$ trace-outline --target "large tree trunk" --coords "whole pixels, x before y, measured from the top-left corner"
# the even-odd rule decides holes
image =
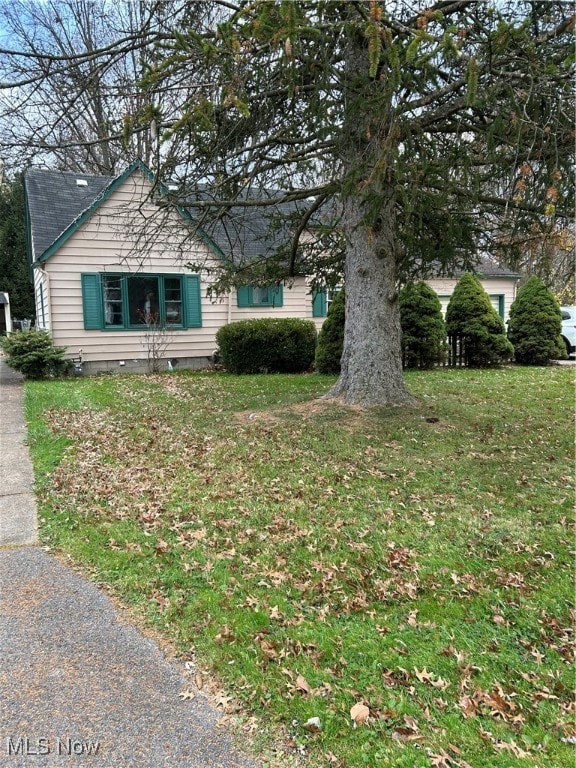
[[[392,193],[381,209],[377,229],[366,226],[362,203],[358,196],[347,197],[343,203],[344,210],[342,224],[347,236],[345,275],[345,334],[340,377],[327,397],[339,398],[347,404],[364,406],[387,405],[412,405],[417,402],[405,386],[402,371],[400,314],[396,276],[396,247],[394,203]]]
[[[386,77],[370,77],[367,40],[364,33],[357,31],[348,36],[345,59],[345,93],[341,155],[345,176],[342,225],[346,238],[345,281],[345,330],[340,378],[327,396],[341,399],[345,404],[365,406],[412,405],[417,402],[407,389],[403,379],[402,368],[400,316],[396,268],[398,248],[394,179],[390,170],[398,138],[395,130],[392,94],[386,90]]]

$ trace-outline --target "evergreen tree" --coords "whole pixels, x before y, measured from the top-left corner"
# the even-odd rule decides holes
[[[561,314],[559,304],[551,292],[538,277],[533,276],[521,287],[511,307],[508,326],[508,338],[514,347],[516,363],[532,365],[547,365],[551,359],[566,358],[566,350],[561,338]]]
[[[22,180],[19,178],[12,182],[0,185],[0,291],[9,293],[12,318],[33,320],[35,315],[33,289],[31,283],[26,248],[25,231],[24,196]]]
[[[401,333],[398,284],[428,275],[433,267],[473,270],[478,252],[509,241],[506,236],[534,225],[541,232],[572,211],[571,161],[573,152],[572,21],[566,3],[433,1],[424,9],[407,2],[316,0],[255,0],[249,3],[220,2],[215,25],[201,31],[191,26],[179,29],[163,45],[150,80],[157,88],[163,79],[203,72],[208,86],[183,103],[179,115],[159,115],[164,152],[175,142],[179,145],[178,163],[161,164],[158,175],[167,182],[177,175],[183,190],[208,179],[211,199],[199,198],[194,210],[202,222],[228,215],[235,205],[299,203],[291,228],[292,239],[277,250],[277,266],[287,275],[314,274],[327,281],[325,265],[334,270],[333,250],[325,247],[328,227],[342,234],[340,267],[346,288],[346,319],[340,377],[329,395],[360,406],[414,403],[402,376]],[[238,278],[234,273],[246,265],[222,262],[222,287]],[[189,203],[189,197],[174,195],[174,203]],[[270,258],[261,267],[270,271]]]
[[[345,321],[345,290],[340,290],[330,305],[326,319],[323,324],[318,336],[316,352],[315,365],[317,371],[324,374],[340,374],[341,360],[343,349]]]
[[[400,309],[402,333],[402,347],[404,367],[431,368],[436,364],[444,362],[446,358],[446,328],[442,314],[442,310],[439,298],[433,289],[424,282],[420,281],[405,286],[400,293]]]
[[[462,357],[467,365],[477,367],[497,365],[505,362],[511,358],[514,350],[506,335],[504,323],[492,305],[488,295],[478,279],[471,274],[465,274],[460,279],[453,293],[447,308],[446,319],[447,333],[452,342],[458,338]]]
[[[17,333],[13,333],[1,339],[1,346],[7,357],[6,362],[13,368],[23,373],[26,378],[35,379],[40,379],[63,375],[69,370],[71,363],[65,357],[66,348],[55,346],[49,332],[42,330],[31,329]]]

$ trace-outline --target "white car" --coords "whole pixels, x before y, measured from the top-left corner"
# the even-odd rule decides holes
[[[561,306],[562,327],[561,334],[569,356],[575,353],[576,349],[576,306]]]

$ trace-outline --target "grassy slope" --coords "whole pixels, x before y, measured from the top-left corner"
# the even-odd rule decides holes
[[[285,749],[318,765],[465,768],[573,765],[573,748],[564,740],[574,734],[570,657],[573,582],[571,521],[573,446],[571,371],[560,368],[511,368],[498,371],[447,371],[409,375],[409,385],[422,402],[420,409],[361,412],[336,406],[296,405],[325,392],[330,380],[316,376],[233,377],[221,374],[188,374],[70,380],[27,384],[27,409],[40,498],[43,542],[70,555],[136,607],[185,654],[192,649],[229,692],[221,701],[224,710],[240,709],[249,715],[246,727],[261,732],[282,726]],[[353,727],[350,709],[360,703],[368,707],[370,719]],[[314,734],[302,726],[311,717],[320,717],[323,730]]]

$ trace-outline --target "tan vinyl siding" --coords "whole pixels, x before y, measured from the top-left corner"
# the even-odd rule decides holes
[[[297,277],[292,283],[283,285],[283,302],[281,307],[260,307],[256,306],[246,307],[238,307],[236,291],[233,291],[231,299],[231,321],[237,321],[246,319],[271,317],[278,318],[301,318],[321,321],[315,324],[320,327],[324,318],[313,318],[312,303],[312,298],[309,287],[304,277]]]
[[[166,211],[146,199],[150,184],[138,171],[132,176],[101,205],[90,219],[81,226],[45,264],[50,281],[51,329],[55,343],[67,347],[70,356],[76,356],[81,349],[85,362],[132,360],[147,360],[145,333],[135,330],[100,330],[88,331],[84,328],[81,282],[81,273],[122,272],[160,274],[191,274],[184,266],[186,261],[210,262],[215,256],[199,238],[193,237],[180,216]],[[227,301],[211,303],[206,296],[207,282],[201,277],[202,301],[202,328],[169,330],[171,341],[164,356],[178,358],[196,358],[209,356],[215,348],[215,333],[227,319]]]

